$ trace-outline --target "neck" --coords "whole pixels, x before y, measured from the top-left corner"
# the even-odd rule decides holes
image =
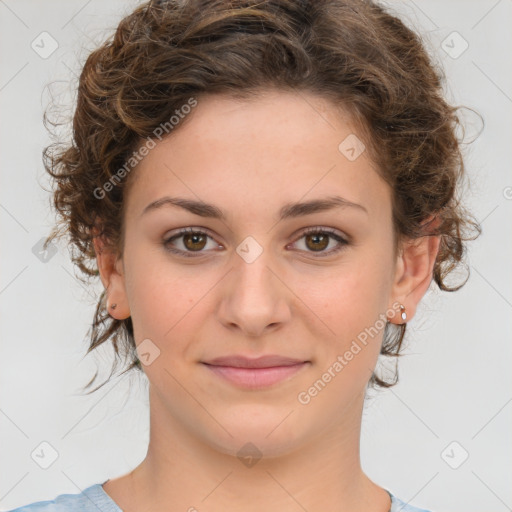
[[[390,508],[390,496],[366,476],[360,467],[359,441],[363,398],[354,402],[355,414],[346,415],[348,419],[310,437],[307,443],[295,445],[285,454],[259,458],[239,457],[219,451],[167,413],[157,396],[151,394],[150,440],[146,457],[124,480],[123,490],[112,481],[103,487],[125,512],[138,510],[167,511],[171,506],[173,510],[222,512],[243,511],[295,512],[301,508],[310,512],[329,510],[357,512],[362,511],[388,512]]]

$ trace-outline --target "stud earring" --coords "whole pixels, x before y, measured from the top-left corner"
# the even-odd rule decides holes
[[[402,305],[400,305],[400,307],[401,317],[404,322],[407,320],[407,315],[405,309],[406,308]]]
[[[112,309],[115,309],[117,306],[117,304],[113,304],[109,307]]]

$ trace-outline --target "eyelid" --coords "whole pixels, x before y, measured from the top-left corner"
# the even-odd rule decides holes
[[[320,232],[338,236],[348,243],[350,241],[350,237],[347,235],[334,228],[319,226],[314,226],[306,228],[299,230],[299,238],[307,234]]]

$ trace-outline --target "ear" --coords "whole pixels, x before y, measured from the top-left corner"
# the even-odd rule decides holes
[[[439,249],[440,241],[440,235],[427,235],[422,237],[405,241],[398,256],[391,296],[391,302],[400,302],[405,308],[408,322],[415,314],[419,303],[426,292],[432,280],[434,266]],[[433,230],[437,228],[441,222],[440,218],[435,219],[432,215],[425,223],[429,223]],[[398,324],[403,323],[399,315],[395,315],[390,321]]]
[[[102,283],[106,290],[106,307],[109,314],[113,317],[120,320],[130,317],[130,311],[127,299],[123,262],[105,242],[103,238],[95,236],[93,242],[96,254],[96,260]],[[116,304],[115,310],[110,307],[114,304]]]

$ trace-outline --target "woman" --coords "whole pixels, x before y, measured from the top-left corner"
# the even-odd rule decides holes
[[[56,182],[54,201],[64,229],[77,251],[73,260],[88,276],[99,276],[105,288],[94,319],[90,351],[107,341],[131,360],[126,370],[143,370],[150,384],[150,440],[146,459],[130,473],[86,488],[82,493],[35,503],[15,510],[190,511],[421,511],[371,480],[361,469],[359,447],[363,403],[368,386],[387,387],[395,384],[374,372],[379,355],[398,357],[406,327],[433,279],[441,290],[451,291],[445,277],[463,260],[466,227],[480,228],[462,208],[457,195],[464,168],[456,133],[457,111],[441,97],[441,74],[435,70],[418,36],[375,2],[355,0],[308,1],[149,1],[120,22],[114,37],[90,54],[80,77],[72,140],[66,148],[46,151],[45,166]]]

